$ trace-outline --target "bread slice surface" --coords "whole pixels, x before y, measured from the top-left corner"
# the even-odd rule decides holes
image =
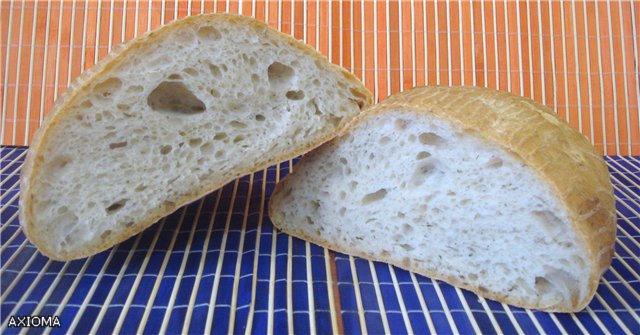
[[[225,14],[207,14],[179,20],[141,36],[114,51],[104,60],[85,73],[58,99],[33,140],[21,177],[20,220],[29,239],[46,255],[54,259],[67,260],[89,256],[110,247],[143,230],[163,216],[240,176],[301,154],[328,140],[373,100],[371,94],[352,74],[330,63],[312,48],[251,18]]]
[[[394,95],[360,115],[342,135],[305,156],[277,187],[270,201],[270,216],[275,226],[285,232],[341,252],[390,263],[468,289],[486,297],[522,307],[565,312],[581,310],[593,297],[600,277],[611,262],[616,229],[613,193],[605,163],[585,139],[545,107],[527,99],[504,92],[468,87],[424,87]]]

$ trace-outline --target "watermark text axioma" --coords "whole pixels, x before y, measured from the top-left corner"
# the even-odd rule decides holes
[[[24,327],[29,328],[52,327],[62,327],[58,316],[54,316],[32,315],[27,315],[25,316],[11,316],[8,321],[8,327]]]

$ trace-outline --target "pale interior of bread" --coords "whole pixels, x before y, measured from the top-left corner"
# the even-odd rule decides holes
[[[219,185],[276,159],[292,155],[328,136],[360,111],[369,96],[355,80],[351,80],[324,61],[301,50],[289,41],[260,27],[219,20],[213,25],[206,22],[181,27],[135,50],[127,50],[126,58],[112,66],[82,89],[51,128],[41,150],[42,167],[32,179],[33,222],[34,232],[59,254],[70,254],[102,243],[129,230],[153,211],[164,208],[175,209],[176,202],[206,186]]]
[[[585,294],[590,271],[587,256],[570,223],[566,211],[547,184],[529,167],[506,151],[442,120],[431,115],[398,110],[368,117],[346,136],[328,144],[304,159],[284,181],[280,190],[271,201],[273,221],[278,227],[291,234],[311,240],[340,251],[388,262],[496,297],[505,297],[542,308],[574,302]]]

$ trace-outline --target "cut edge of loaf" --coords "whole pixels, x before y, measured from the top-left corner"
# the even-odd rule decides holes
[[[21,195],[19,199],[19,218],[25,234],[39,249],[45,255],[56,260],[69,260],[85,257],[104,250],[142,231],[162,217],[222,186],[229,181],[257,170],[263,169],[280,161],[293,158],[306,152],[333,138],[348,122],[343,122],[331,133],[327,133],[316,141],[295,147],[291,150],[271,159],[265,163],[235,171],[232,176],[224,181],[202,186],[188,195],[174,201],[172,205],[150,210],[145,218],[118,236],[113,236],[102,243],[83,250],[65,253],[61,253],[50,247],[43,238],[33,231],[33,209],[31,205],[33,196],[31,189],[32,184],[30,177],[39,173],[43,159],[39,152],[41,147],[47,142],[48,136],[64,115],[69,103],[92,82],[97,80],[121,59],[127,56],[129,52],[153,40],[155,36],[179,29],[183,26],[199,22],[214,23],[219,20],[238,24],[245,24],[271,35],[271,38],[280,40],[326,66],[330,71],[341,74],[345,79],[358,89],[357,95],[362,98],[365,106],[370,105],[373,100],[372,95],[353,74],[338,66],[327,61],[325,57],[309,46],[285,34],[270,28],[267,24],[244,16],[229,14],[203,14],[175,21],[140,36],[115,48],[107,57],[88,70],[82,73],[56,101],[32,140],[32,144],[22,169],[20,184],[21,188]]]
[[[611,261],[615,236],[615,221],[614,200],[606,166],[588,142],[567,124],[559,120],[549,109],[530,100],[507,93],[479,88],[457,87],[452,88],[438,87],[425,87],[394,95],[355,118],[339,137],[307,155],[300,163],[322,152],[325,148],[339,141],[363,120],[393,109],[405,108],[423,113],[431,113],[450,122],[480,140],[496,144],[532,168],[541,179],[547,181],[556,197],[566,208],[577,237],[588,253],[590,271],[587,292],[579,301],[570,305],[558,306],[545,310],[563,312],[571,312],[583,309],[593,297],[601,275],[607,268]],[[445,277],[410,266],[395,265],[453,283],[487,297],[529,308],[541,308],[523,301],[515,301],[487,292],[482,292],[461,283],[455,278]],[[269,213],[276,227],[282,226],[282,218],[276,207],[285,206],[277,201],[288,178],[288,175],[275,189],[269,205]],[[338,247],[329,241],[321,241],[312,236],[293,233],[293,235],[328,247],[332,249],[366,258],[389,262],[388,258],[364,254]],[[533,123],[532,128],[539,127],[543,130],[538,135],[527,130],[518,117]],[[576,169],[568,168],[558,172],[557,168],[567,164],[575,164],[582,174],[575,180],[571,176],[576,174]],[[580,163],[570,163],[577,158]],[[293,176],[300,170],[294,169]],[[567,187],[573,192],[565,192]]]
[[[478,137],[497,144],[518,157],[526,164],[532,167],[541,178],[548,181],[555,194],[568,210],[571,223],[588,252],[593,264],[589,282],[589,294],[573,308],[557,310],[564,313],[583,309],[594,296],[601,276],[608,268],[613,258],[616,228],[615,198],[606,163],[584,136],[572,127],[549,108],[531,99],[503,91],[478,87],[450,87],[434,86],[416,88],[391,97],[388,103],[415,107],[435,114],[478,134]],[[462,108],[451,108],[461,102]],[[537,129],[534,134],[528,129]],[[373,110],[381,110],[374,105]]]

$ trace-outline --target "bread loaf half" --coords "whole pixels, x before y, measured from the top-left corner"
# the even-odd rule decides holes
[[[527,308],[564,312],[577,311],[585,307],[594,295],[600,276],[609,265],[614,251],[615,225],[614,199],[606,165],[585,138],[543,106],[531,100],[503,92],[478,88],[423,87],[395,95],[359,115],[346,132],[303,158],[277,187],[270,201],[270,216],[274,224],[285,232],[341,252],[388,263],[468,289],[488,298]]]
[[[113,53],[82,76],[59,98],[35,137],[22,172],[20,204],[20,220],[29,239],[47,256],[60,260],[79,258],[99,252],[141,231],[163,216],[242,175],[301,154],[328,140],[372,100],[370,93],[353,75],[331,64],[313,49],[250,18],[232,15],[202,15],[177,21],[133,40]]]

